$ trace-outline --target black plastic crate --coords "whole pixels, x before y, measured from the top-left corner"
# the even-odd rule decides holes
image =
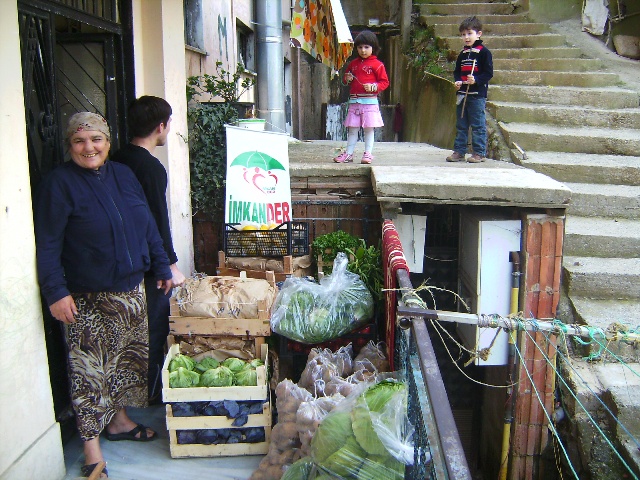
[[[270,230],[261,230],[257,229],[247,230],[242,229],[238,224],[224,224],[224,253],[230,257],[276,257],[288,255],[295,256],[307,255],[309,251],[309,239],[308,224],[304,222],[285,222]]]

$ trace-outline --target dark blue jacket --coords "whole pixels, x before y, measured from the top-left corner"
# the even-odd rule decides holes
[[[466,81],[467,74],[470,74],[473,66],[473,73],[476,83],[469,86],[468,94],[480,97],[487,98],[489,82],[493,76],[493,66],[492,55],[488,48],[484,46],[482,40],[479,39],[470,47],[465,46],[458,56],[454,72],[454,81]],[[467,91],[467,85],[463,84],[457,95],[464,95]],[[473,65],[474,58],[476,60],[475,67]]]
[[[146,271],[153,267],[157,279],[171,279],[172,275],[162,241],[146,201],[143,190],[132,171],[124,165],[108,161],[97,171],[80,167],[71,160],[53,171],[42,183],[39,189],[35,207],[35,223],[38,275],[42,293],[49,305],[72,293],[107,292],[121,292],[131,290],[141,282]]]

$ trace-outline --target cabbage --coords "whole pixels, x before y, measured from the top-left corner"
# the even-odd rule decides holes
[[[178,354],[170,361],[169,368],[169,372],[172,372],[176,370],[180,367],[182,367],[188,370],[194,370],[195,364],[196,362],[191,358],[185,355]]]
[[[212,368],[217,368],[221,363],[215,359],[211,357],[204,357],[200,362],[196,363],[194,369],[200,373],[203,373]]]
[[[353,436],[353,432],[351,422],[351,415],[347,412],[336,412],[324,418],[313,436],[311,444],[311,454],[316,463],[321,464],[334,453],[344,446],[349,438]]]
[[[392,379],[386,379],[368,388],[363,395],[369,409],[374,412],[381,412],[391,399],[393,397],[397,394],[407,395],[407,390],[405,384]]]
[[[234,374],[234,384],[238,386],[257,386],[257,373],[255,369],[249,368],[245,368],[239,372]]]
[[[404,480],[405,476],[405,465],[399,461],[392,457],[386,459],[382,459],[377,457],[369,457],[361,467],[357,475],[357,480]]]
[[[303,457],[297,461],[287,468],[284,474],[281,478],[281,480],[307,480],[313,468],[313,461],[308,457]]]
[[[367,453],[362,449],[354,436],[352,436],[347,439],[344,446],[328,457],[325,461],[321,463],[321,467],[334,475],[341,477],[348,477],[358,471],[363,461],[367,457]]]
[[[260,366],[264,366],[264,362],[260,359],[255,359],[250,362],[249,363],[250,366],[255,369],[256,368]]]
[[[201,375],[200,380],[200,386],[205,387],[227,387],[233,385],[233,375],[232,371],[228,368],[224,366],[219,366],[219,367],[208,370]]]
[[[222,364],[223,366],[229,368],[234,374],[242,370],[246,367],[246,362],[238,358],[230,357],[223,361]]]
[[[198,386],[200,375],[196,372],[191,371],[183,367],[178,367],[177,370],[169,373],[169,384],[170,388],[186,388]]]

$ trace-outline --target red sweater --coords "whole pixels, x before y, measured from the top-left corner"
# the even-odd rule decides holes
[[[384,64],[374,55],[364,59],[359,57],[350,62],[345,71],[345,75],[350,72],[355,78],[350,85],[350,95],[353,97],[362,97],[366,98],[377,97],[377,94],[389,87],[389,82]],[[377,92],[366,92],[363,85],[368,83],[375,83],[378,87]]]

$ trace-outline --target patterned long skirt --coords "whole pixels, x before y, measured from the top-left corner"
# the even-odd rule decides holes
[[[65,327],[68,350],[71,398],[81,439],[86,441],[97,437],[111,420],[116,412],[127,406],[144,407],[148,406],[147,383],[148,353],[148,329],[144,287],[142,283],[130,292],[109,292],[72,294],[78,310],[77,321]]]

